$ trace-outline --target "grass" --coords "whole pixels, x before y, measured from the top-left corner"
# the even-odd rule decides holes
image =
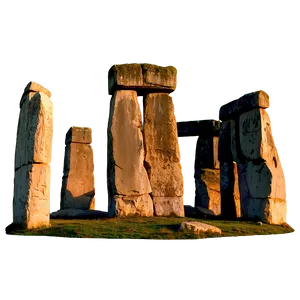
[[[171,217],[132,217],[128,218],[113,218],[90,220],[81,220],[77,219],[71,220],[55,219],[51,220],[51,227],[27,230],[16,230],[9,234],[19,235],[40,236],[51,236],[81,238],[132,239],[193,239],[217,237],[242,236],[257,235],[280,234],[289,233],[295,231],[288,224],[278,225],[260,224],[250,221],[237,221],[217,220]],[[203,233],[197,234],[192,232],[179,230],[180,223],[184,221],[196,221],[219,227],[222,231],[222,234],[212,233]]]

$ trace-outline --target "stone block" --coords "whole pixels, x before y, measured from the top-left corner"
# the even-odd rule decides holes
[[[65,144],[67,144],[71,142],[76,143],[92,144],[92,132],[91,128],[85,127],[78,127],[72,126],[68,131],[66,135],[65,142]]]
[[[207,224],[199,222],[182,222],[180,226],[180,230],[187,230],[191,231],[195,233],[208,232],[213,233],[217,233],[221,234],[222,232],[220,228]]]
[[[173,216],[184,217],[184,211],[183,198],[174,196],[175,197],[161,197],[153,196],[154,212],[155,216]]]
[[[200,121],[195,121],[177,122],[177,127],[178,135],[179,137],[194,136],[198,136],[202,138],[212,137],[216,137],[219,136],[220,130],[220,126],[221,122],[220,121],[212,120],[198,120]]]
[[[218,137],[214,137],[204,138],[199,137],[197,141],[196,147],[195,164],[194,166],[195,170],[195,176],[199,170],[203,168],[219,169],[218,150],[218,143],[219,139]]]

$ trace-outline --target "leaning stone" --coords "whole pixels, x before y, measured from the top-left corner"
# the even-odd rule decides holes
[[[215,137],[219,136],[220,130],[220,126],[221,122],[220,121],[212,120],[202,120],[198,121],[177,122],[177,127],[178,135],[179,137],[194,136],[198,136],[202,138],[211,137]]]
[[[154,212],[156,216],[173,216],[184,217],[184,213],[183,198],[181,197],[161,197],[153,196]]]
[[[180,230],[188,230],[193,232],[196,233],[204,232],[217,233],[221,234],[222,233],[221,229],[215,226],[214,226],[199,222],[182,222],[180,226]]]
[[[195,174],[197,174],[198,170],[202,169],[203,168],[218,169],[220,168],[219,164],[218,155],[218,144],[219,138],[217,137],[213,137],[203,138],[199,137],[197,141],[196,147],[195,164],[194,166],[195,170]]]
[[[153,202],[149,194],[143,194],[145,195],[135,196],[129,196],[117,195],[115,196],[116,206],[117,216],[139,216],[146,217],[153,216]]]

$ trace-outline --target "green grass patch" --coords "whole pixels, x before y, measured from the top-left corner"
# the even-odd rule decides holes
[[[241,236],[279,234],[289,233],[295,231],[288,224],[278,225],[260,224],[250,221],[237,221],[217,220],[171,217],[129,217],[125,218],[113,218],[90,220],[78,220],[80,219],[71,220],[55,219],[51,220],[51,227],[28,230],[15,230],[10,234],[18,235],[41,236],[49,236],[81,238],[128,239],[194,239],[216,237]],[[222,230],[222,234],[212,233],[202,233],[198,234],[188,231],[179,231],[180,223],[184,221],[196,221],[205,223],[211,225],[216,226]]]

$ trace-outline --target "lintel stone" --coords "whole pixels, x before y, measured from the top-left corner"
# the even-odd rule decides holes
[[[202,138],[208,137],[219,136],[220,130],[220,121],[212,120],[198,120],[200,121],[195,121],[177,122],[177,126],[178,136],[180,137],[195,136],[204,137]]]

